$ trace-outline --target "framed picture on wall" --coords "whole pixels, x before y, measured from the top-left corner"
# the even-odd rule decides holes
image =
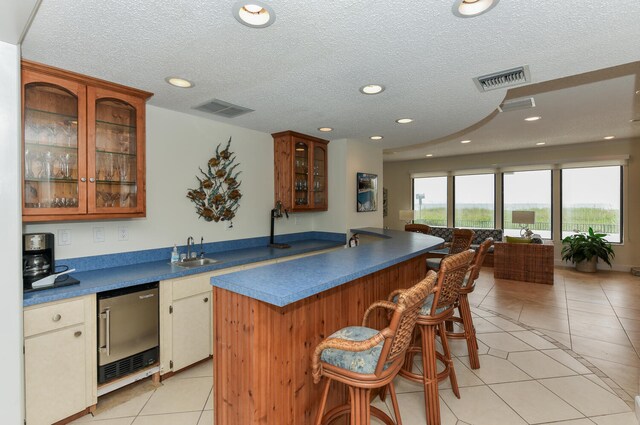
[[[375,174],[363,173],[357,172],[357,212],[366,212],[377,211],[378,193],[377,178],[379,177]]]

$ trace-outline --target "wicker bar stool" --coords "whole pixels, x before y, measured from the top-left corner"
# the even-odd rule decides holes
[[[406,352],[404,365],[398,374],[412,381],[423,383],[424,389],[425,405],[428,425],[440,425],[440,411],[438,389],[438,383],[448,377],[451,383],[454,394],[460,398],[456,376],[444,326],[445,322],[453,316],[455,303],[474,254],[474,250],[468,250],[461,253],[450,255],[443,258],[436,285],[432,293],[425,302],[418,317],[412,345]],[[412,373],[413,357],[418,351],[422,353],[423,374]],[[439,353],[436,349],[436,335],[440,335],[443,353]],[[445,365],[443,372],[437,373],[437,360]],[[396,299],[398,291],[394,291],[390,296],[390,300]]]
[[[493,244],[493,238],[487,238],[480,246],[476,252],[472,264],[460,290],[458,299],[456,305],[459,313],[459,317],[453,316],[447,321],[447,338],[466,339],[467,347],[469,355],[471,368],[476,369],[480,368],[477,339],[467,295],[475,290],[475,282],[479,275],[484,260],[489,249]],[[448,326],[452,322],[456,322],[461,324],[463,328],[463,332],[453,332],[453,326]]]
[[[406,231],[420,233],[427,234],[431,234],[431,227],[425,224],[406,224],[404,230]]]
[[[387,425],[402,425],[393,381],[404,363],[405,352],[410,344],[416,321],[424,301],[432,291],[437,278],[435,272],[430,272],[424,279],[401,294],[397,303],[379,301],[372,304],[364,314],[362,327],[354,326],[341,329],[322,341],[315,349],[312,361],[312,370],[314,383],[319,383],[322,377],[326,377],[314,425],[328,424],[335,419],[346,414],[350,416],[350,425],[370,425],[371,415],[379,418]],[[350,402],[332,409],[324,414],[330,383],[335,380],[348,386]],[[388,387],[397,421],[394,423],[392,419],[380,409],[370,406],[370,394],[373,389]],[[377,308],[387,309],[390,320],[389,326],[380,331],[365,327],[369,314]]]
[[[451,243],[449,247],[449,252],[444,257],[462,252],[469,249],[475,233],[470,229],[454,229]],[[438,271],[443,258],[427,258],[427,269],[430,270]]]

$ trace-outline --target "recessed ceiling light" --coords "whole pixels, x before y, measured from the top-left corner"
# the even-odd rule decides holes
[[[237,21],[246,26],[253,28],[264,28],[271,25],[275,20],[275,12],[270,6],[259,1],[249,0],[244,0],[234,4],[232,12]]]
[[[400,118],[402,119],[397,119],[396,122],[397,123],[401,124],[405,124],[413,122],[413,119],[409,118]]]
[[[171,85],[182,88],[191,88],[195,86],[195,84],[188,80],[182,78],[176,77],[168,77],[164,80]]]
[[[460,143],[465,144],[467,144],[471,142],[471,140],[463,140],[461,141],[460,142]]]
[[[370,136],[370,139],[373,140],[382,140],[383,138],[383,136],[376,135],[374,136]]]
[[[632,123],[639,122],[640,122],[640,118],[636,118],[638,119],[632,119],[628,121]]]
[[[615,138],[615,136],[605,136],[604,139],[606,140],[610,140]]]
[[[319,131],[324,132],[329,132],[333,131],[333,128],[329,127],[322,127],[318,128]]]
[[[433,154],[427,154],[424,156],[429,157],[433,157]]]
[[[531,116],[533,117],[529,117],[525,118],[525,121],[530,121],[528,122],[540,120],[542,118],[539,116]]]
[[[640,90],[638,90],[636,91],[635,92],[636,95],[640,94]]]
[[[385,90],[385,87],[381,85],[377,84],[369,84],[363,86],[359,89],[363,94],[372,95],[378,94]]]
[[[540,142],[536,143],[537,146],[541,146],[546,144],[546,142]]]
[[[487,12],[497,5],[500,0],[456,0],[453,5],[452,11],[454,15],[464,18],[475,17]]]

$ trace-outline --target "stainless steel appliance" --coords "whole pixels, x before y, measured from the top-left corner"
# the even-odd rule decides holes
[[[28,234],[23,234],[23,283],[24,289],[30,289],[33,282],[43,278],[52,274],[55,270],[54,237],[53,233],[30,233]]]
[[[144,368],[155,363],[159,360],[159,300],[158,281],[147,284],[100,293],[97,295],[98,305],[98,383],[101,384]]]

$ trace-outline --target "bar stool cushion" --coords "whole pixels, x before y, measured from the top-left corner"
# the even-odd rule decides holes
[[[469,277],[471,276],[467,275],[464,278],[462,285],[463,288],[467,286],[469,282]]]
[[[442,258],[428,258],[426,261],[428,269],[435,270],[437,271],[440,267],[441,262]]]
[[[428,296],[423,305],[420,312],[420,315],[424,316],[428,316],[431,314],[431,310],[433,303],[434,298],[434,294],[433,293]],[[438,314],[446,310],[448,308],[446,307],[442,307],[437,309],[436,310],[436,314]]]
[[[383,345],[383,341],[377,345],[367,350],[356,352],[330,348],[325,349],[321,355],[321,360],[329,364],[354,372],[362,374],[373,374],[378,363]],[[367,340],[380,332],[374,329],[358,326],[351,326],[339,330],[332,334],[329,338],[338,338],[353,341],[360,341]],[[385,371],[389,365],[385,365],[384,367]]]

